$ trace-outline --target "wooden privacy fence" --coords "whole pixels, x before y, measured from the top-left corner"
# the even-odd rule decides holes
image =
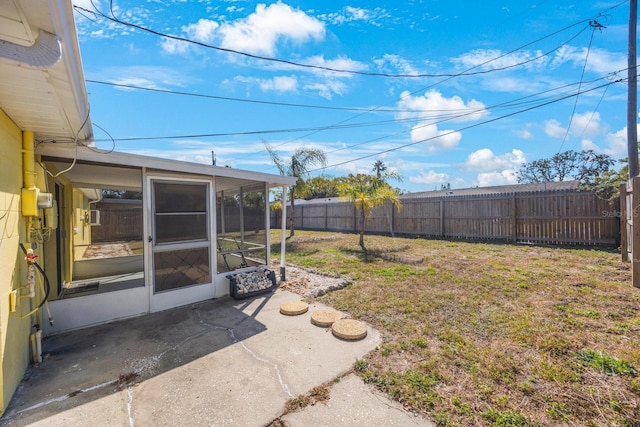
[[[100,225],[91,226],[91,235],[93,243],[100,243],[118,241],[127,241],[142,240],[143,232],[143,213],[142,209],[128,208],[120,209],[106,209],[100,211]]]
[[[632,283],[634,287],[640,288],[640,224],[635,220],[639,217],[640,209],[640,177],[637,176],[632,178],[624,184],[620,186],[620,208],[621,230],[621,242],[620,246],[623,261],[628,262],[630,261],[632,266]]]
[[[366,219],[365,232],[473,240],[491,240],[535,243],[539,244],[617,246],[620,240],[619,207],[617,203],[613,205],[589,192],[555,192],[518,193],[414,198],[404,198],[399,212],[391,203],[374,208],[371,215]],[[328,202],[324,203],[308,203],[295,206],[293,218],[295,229],[349,232],[358,232],[358,213],[351,202]],[[278,226],[279,215],[272,213],[272,227]]]

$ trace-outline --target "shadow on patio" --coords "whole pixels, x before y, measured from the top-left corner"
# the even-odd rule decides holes
[[[31,424],[54,414],[122,390],[134,383],[138,383],[194,361],[266,330],[265,325],[254,318],[274,294],[269,294],[262,298],[240,302],[227,298],[211,300],[174,309],[51,336],[43,340],[43,364],[30,366],[1,423],[10,422],[14,425]]]

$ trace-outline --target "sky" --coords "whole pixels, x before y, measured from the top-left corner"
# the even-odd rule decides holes
[[[405,192],[515,184],[520,165],[568,150],[592,150],[620,159],[626,157],[628,1],[502,0],[465,1],[435,0],[358,0],[342,2],[319,0],[260,2],[237,0],[113,0],[73,0],[96,146],[102,149],[210,164],[215,156],[216,165],[279,174],[266,149],[267,144],[286,162],[299,147],[322,149],[327,155],[327,166],[311,168],[311,174],[332,177],[371,172],[378,159],[403,179],[393,184]]]

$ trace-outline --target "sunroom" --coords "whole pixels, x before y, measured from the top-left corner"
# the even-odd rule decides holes
[[[42,236],[45,269],[49,283],[49,312],[54,321],[45,327],[45,333],[55,333],[224,296],[230,293],[230,275],[255,271],[269,271],[271,260],[269,193],[275,187],[285,196],[287,186],[295,184],[296,178],[122,153],[106,152],[72,144],[46,143],[38,145],[36,152],[40,157],[40,164],[46,172],[46,187],[53,199],[52,208],[44,216],[46,236]],[[280,265],[283,274],[285,251],[282,243]],[[284,219],[280,225],[283,243],[286,226]]]

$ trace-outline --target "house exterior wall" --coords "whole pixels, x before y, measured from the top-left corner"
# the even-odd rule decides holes
[[[82,258],[86,249],[91,243],[90,209],[89,200],[82,192],[77,189],[72,189],[73,193],[73,223],[72,228],[74,257],[75,261]]]
[[[9,303],[11,291],[17,290],[20,294],[20,287],[26,283],[26,265],[19,244],[26,241],[26,228],[24,218],[21,214],[20,193],[23,183],[22,160],[22,132],[0,108],[0,149],[2,153],[0,157],[0,355],[1,366],[0,375],[0,415],[4,412],[29,363],[29,336],[32,324],[32,317],[20,318],[32,310],[31,304],[35,302],[28,298],[19,300],[16,311],[11,313]]]

